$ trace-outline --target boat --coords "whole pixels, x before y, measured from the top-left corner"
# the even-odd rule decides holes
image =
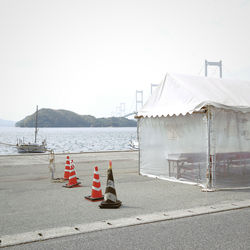
[[[34,143],[29,142],[27,143],[24,142],[24,139],[18,139],[17,145],[16,146],[19,154],[20,153],[43,153],[47,151],[47,145],[46,140],[43,140],[41,144],[37,143],[37,139],[38,129],[37,127],[38,123],[38,105],[36,109],[35,124],[35,138]]]
[[[139,150],[139,144],[137,140],[132,139],[129,141],[129,145],[130,149],[135,150]]]
[[[17,146],[18,153],[45,153],[47,151],[47,147],[46,140],[43,141],[42,144],[34,143],[25,143],[24,141],[20,140],[19,139]]]

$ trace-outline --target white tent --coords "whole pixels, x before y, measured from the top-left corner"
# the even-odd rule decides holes
[[[177,181],[181,181],[199,184],[205,187],[212,188],[237,187],[250,186],[250,82],[171,74],[167,74],[163,82],[157,88],[147,102],[137,114],[138,122],[138,136],[140,151],[140,174],[155,177]]]

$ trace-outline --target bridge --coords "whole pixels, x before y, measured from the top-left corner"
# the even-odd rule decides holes
[[[136,91],[135,110],[129,113],[125,114],[125,103],[121,103],[119,107],[118,108],[117,106],[119,115],[118,116],[126,118],[133,115],[136,115],[139,109],[142,108],[143,104],[143,91],[141,90],[136,90]],[[201,66],[205,68],[205,77],[209,76],[208,75],[208,67],[210,66],[214,67],[215,66],[219,68],[219,77],[222,78],[222,62],[221,60],[217,62],[215,61],[209,61],[205,60],[205,64],[204,64]],[[151,84],[151,95],[153,92],[154,88],[155,88],[160,85],[158,84]],[[200,73],[199,74],[200,76]]]
[[[126,118],[130,116],[134,115],[138,112],[135,111],[130,113],[129,113],[123,116],[122,117]]]
[[[118,106],[116,112],[116,116],[127,118],[128,117],[136,115],[139,109],[142,108],[143,104],[143,90],[136,90],[135,110],[130,112],[126,114],[125,109],[125,103],[120,103],[120,106]],[[151,95],[152,93],[154,88],[158,86],[160,84],[151,84]]]

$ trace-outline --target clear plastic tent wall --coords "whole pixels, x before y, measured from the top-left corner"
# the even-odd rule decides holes
[[[196,113],[183,116],[181,115],[177,116],[141,118],[138,121],[138,134],[140,146],[140,174],[164,179],[184,181],[201,184],[202,186],[206,186],[206,175],[208,163],[208,131],[206,115],[203,113]]]
[[[250,113],[237,112],[232,110],[211,108],[211,118],[210,137],[211,142],[210,153],[212,157],[211,163],[213,171],[212,182],[213,186],[217,188],[250,187]]]
[[[138,135],[140,151],[140,174],[178,181],[185,181],[199,184],[208,188],[239,187],[250,187],[250,100],[249,96],[250,90],[250,82],[243,81],[173,74],[166,74],[163,81],[154,92],[142,108],[137,114],[138,122]]]
[[[143,175],[177,181],[199,184],[204,187],[219,188],[246,187],[250,187],[250,112],[245,113],[228,109],[223,109],[215,108],[210,106],[209,111],[205,113],[200,112],[191,114],[175,116],[159,117],[141,117],[138,121],[138,137],[140,145],[140,173]]]

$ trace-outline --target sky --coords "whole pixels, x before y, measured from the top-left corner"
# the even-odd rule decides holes
[[[136,90],[143,90],[144,103],[150,95],[151,84],[159,84],[167,72],[204,76],[204,60],[217,61],[222,60],[223,78],[250,80],[250,0],[67,0],[0,0],[0,84],[1,88],[0,109],[0,118],[8,120],[18,121],[35,112],[37,104],[40,108],[63,109],[70,110],[82,115],[92,115],[98,117],[107,117],[119,114],[120,103],[125,103],[125,113],[129,113],[135,110]],[[219,74],[216,67],[210,67],[207,75],[218,78]]]

